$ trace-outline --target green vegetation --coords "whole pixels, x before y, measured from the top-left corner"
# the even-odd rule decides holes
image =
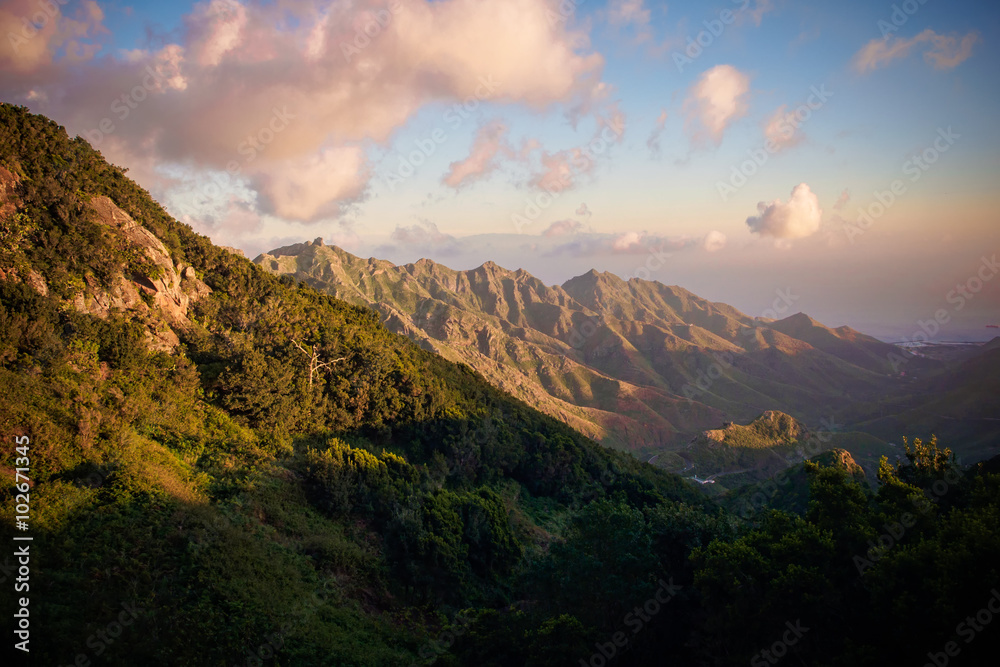
[[[495,388],[466,366],[453,364],[384,329],[374,314],[232,256],[176,221],[90,147],[39,116],[0,105],[0,165],[19,176],[13,212],[2,220],[0,304],[0,425],[3,447],[0,540],[14,532],[14,437],[30,437],[32,664],[65,665],[83,655],[95,665],[393,666],[410,664],[569,667],[612,645],[618,664],[745,664],[799,618],[810,630],[790,651],[789,664],[836,665],[916,663],[950,639],[958,622],[981,608],[1000,581],[1000,476],[983,467],[960,471],[947,451],[915,440],[903,465],[881,464],[877,494],[859,484],[839,465],[805,464],[809,499],[800,513],[764,509],[747,518],[718,505],[681,479],[606,449]],[[145,344],[150,324],[127,310],[102,320],[72,307],[73,295],[151,270],[112,231],[90,220],[86,201],[105,194],[164,242],[175,261],[191,264],[213,292],[193,303],[174,350],[155,352]],[[962,649],[972,662],[991,648],[986,637]],[[23,280],[33,270],[51,287],[45,296]],[[4,595],[1,613],[10,620],[15,600]]]

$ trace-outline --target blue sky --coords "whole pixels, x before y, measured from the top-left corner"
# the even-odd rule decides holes
[[[1,98],[50,116],[124,166],[175,215],[221,243],[255,253],[318,235],[359,254],[406,262],[424,256],[466,269],[490,259],[559,283],[592,267],[641,278],[648,254],[668,248],[672,259],[650,276],[759,314],[777,289],[796,287],[804,294],[801,309],[832,325],[848,324],[888,338],[906,338],[1000,246],[997,217],[1000,132],[997,128],[1000,13],[992,2],[898,2],[646,2],[634,0],[572,4],[545,0],[375,0],[263,3],[216,0],[204,3],[68,2],[52,17],[39,16],[40,0],[7,0],[0,9]],[[999,319],[1000,289],[991,281],[959,310],[941,337],[988,338],[984,324]],[[857,223],[860,212],[879,211],[878,197],[893,201],[863,230]],[[419,163],[410,175],[393,180],[403,161]],[[467,116],[445,112],[473,99]],[[913,156],[934,158],[914,169]],[[496,83],[480,100],[484,81]],[[35,17],[35,32],[21,19]]]

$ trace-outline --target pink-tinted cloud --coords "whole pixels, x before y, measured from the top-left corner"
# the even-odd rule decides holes
[[[64,50],[66,62],[77,62],[90,59],[102,47],[95,39],[108,31],[103,25],[104,13],[95,0],[85,0],[73,8],[54,2],[46,3],[35,0],[5,0],[0,9],[0,72],[14,82],[29,86],[47,78],[55,56],[60,50]],[[63,9],[72,11],[71,17]]]
[[[461,249],[462,241],[451,235],[440,231],[435,223],[422,218],[417,224],[406,226],[397,226],[391,236],[392,244],[380,246],[377,250],[384,252],[389,252],[398,248],[405,248],[410,251],[414,250],[425,253],[434,253],[447,255],[456,253]]]
[[[708,252],[716,252],[722,249],[725,245],[727,241],[726,235],[716,230],[712,230],[706,235],[702,241],[702,247]]]
[[[893,61],[907,56],[918,46],[929,45],[924,53],[924,58],[934,69],[941,70],[952,69],[972,56],[973,47],[979,40],[979,34],[973,30],[960,38],[956,35],[941,35],[930,29],[926,29],[910,39],[891,37],[887,39],[873,39],[856,54],[853,61],[854,66],[857,71],[864,74],[884,66]]]
[[[337,146],[324,149],[317,153],[287,160],[275,164],[275,169],[252,173],[251,180],[261,195],[264,209],[280,217],[292,220],[313,220],[338,216],[345,205],[358,201],[363,195],[370,176],[370,170],[364,150],[356,146]]]
[[[731,123],[745,115],[748,107],[747,98],[750,88],[750,78],[731,65],[718,65],[705,72],[691,89],[684,103],[684,110],[687,115],[686,128],[693,145],[702,144],[709,140],[719,145],[726,129]]]
[[[606,158],[612,146],[621,142],[625,136],[626,116],[616,103],[611,103],[593,112],[598,124],[593,137],[587,144],[551,153],[542,149],[540,158],[541,168],[535,171],[529,180],[529,186],[552,193],[558,193],[575,188],[580,177],[592,173],[599,161]]]
[[[635,231],[627,231],[616,234],[596,233],[587,234],[577,233],[574,239],[558,244],[545,253],[550,256],[571,256],[575,257],[596,256],[661,254],[703,246],[703,241],[689,237],[669,237]]]
[[[542,236],[550,238],[570,234],[581,230],[583,226],[579,221],[573,220],[560,220],[553,223],[542,232]]]
[[[802,183],[793,188],[790,199],[786,202],[778,199],[768,203],[762,202],[758,203],[758,215],[747,218],[746,223],[753,233],[785,240],[808,237],[819,230],[822,220],[822,211],[817,197],[806,183]]]
[[[497,157],[499,152],[505,148],[504,141],[508,128],[498,120],[485,125],[479,129],[474,140],[469,156],[463,160],[454,162],[449,165],[449,172],[443,177],[443,182],[450,187],[457,188],[468,182],[484,177],[493,171],[498,166]],[[506,152],[511,153],[509,147]]]
[[[367,142],[386,142],[421,108],[429,103],[475,100],[524,105],[540,111],[555,105],[584,108],[598,89],[604,58],[584,47],[588,36],[572,22],[551,22],[549,0],[452,0],[443,3],[426,0],[375,0],[265,3],[213,0],[195,6],[176,42],[154,50],[138,50],[81,65],[54,55],[74,35],[85,53],[82,37],[96,34],[99,16],[92,11],[83,29],[62,19],[15,53],[6,42],[0,55],[0,97],[10,101],[24,101],[90,140],[111,160],[120,162],[129,147],[141,145],[151,151],[158,164],[182,164],[194,169],[231,170],[259,188],[264,211],[307,221],[320,219],[361,196],[370,177],[357,147]],[[17,0],[3,4],[0,23],[13,27],[32,2]],[[302,182],[296,184],[286,170],[300,166],[305,169]],[[341,166],[331,161],[334,154],[345,159]],[[328,166],[334,174],[318,173]]]
[[[765,123],[764,132],[766,139],[773,143],[776,152],[799,144],[804,138],[803,132],[799,131],[800,122],[795,112],[787,112],[787,105],[781,105]]]

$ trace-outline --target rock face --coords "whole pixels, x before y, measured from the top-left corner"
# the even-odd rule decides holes
[[[4,167],[0,165],[0,220],[14,214],[16,210],[15,190],[18,182],[17,176]]]
[[[490,261],[475,269],[457,271],[425,259],[402,266],[374,258],[362,259],[318,239],[266,252],[253,261],[270,272],[292,275],[344,300],[375,309],[388,327],[451,360],[469,364],[494,384],[607,445],[634,450],[643,455],[681,449],[696,435],[727,421],[751,421],[767,410],[779,408],[811,424],[856,400],[883,395],[889,383],[887,354],[897,349],[846,328],[830,329],[803,316],[779,322],[750,317],[730,306],[705,300],[679,287],[594,271],[551,287],[522,270],[507,270]]]
[[[147,324],[147,343],[152,350],[171,351],[179,342],[177,332],[189,326],[188,312],[191,303],[211,292],[210,288],[198,278],[193,267],[174,263],[165,245],[150,231],[134,220],[108,197],[100,196],[89,201],[94,221],[122,237],[128,245],[142,252],[156,270],[150,275],[126,275],[124,270],[112,279],[110,285],[102,283],[92,275],[85,276],[83,288],[72,298],[71,305],[78,311],[105,318],[115,312],[131,312],[142,315]],[[15,214],[18,206],[17,175],[0,166],[0,220]],[[0,272],[0,280],[26,283],[45,297],[50,293],[44,277],[33,269],[23,270],[9,268]]]
[[[88,277],[86,291],[77,294],[73,304],[76,309],[103,318],[115,311],[135,311],[161,319],[164,326],[151,326],[147,340],[153,350],[171,350],[179,343],[176,330],[186,328],[190,323],[187,316],[191,302],[211,293],[210,288],[198,278],[193,268],[179,263],[175,265],[163,243],[151,232],[134,220],[106,196],[91,199],[90,205],[96,215],[96,221],[122,235],[128,244],[142,251],[158,271],[158,275],[119,275],[110,287],[101,286],[95,278]]]

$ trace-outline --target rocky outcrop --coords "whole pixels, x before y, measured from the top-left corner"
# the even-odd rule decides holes
[[[152,350],[171,351],[179,342],[177,331],[189,326],[188,311],[192,302],[210,293],[210,288],[198,278],[193,267],[173,262],[165,245],[150,231],[134,220],[107,197],[94,197],[89,204],[95,215],[95,221],[110,228],[123,237],[128,244],[142,252],[155,269],[150,275],[131,275],[119,274],[110,285],[102,285],[93,275],[85,278],[85,288],[74,297],[73,306],[79,311],[105,318],[114,312],[130,311],[150,316],[146,340]]]
[[[18,177],[0,164],[0,220],[14,214],[16,210],[16,189],[18,181]]]

